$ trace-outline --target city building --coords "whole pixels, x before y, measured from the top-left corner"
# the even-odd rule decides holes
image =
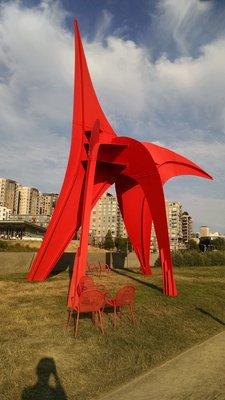
[[[9,218],[10,221],[15,221],[13,222],[19,221],[23,222],[21,221],[32,223],[42,227],[47,227],[50,221],[51,217],[52,216],[38,214],[38,215],[21,214],[19,215],[11,214]]]
[[[117,236],[124,238],[127,238],[128,236],[124,222],[120,211],[119,207],[118,205],[117,220]]]
[[[26,221],[0,221],[0,238],[9,239],[20,239],[41,240],[46,232],[46,228],[37,225]]]
[[[183,241],[186,245],[189,242],[192,237],[193,229],[193,222],[192,218],[189,214],[190,213],[186,212],[187,211],[183,212],[181,217],[182,225],[182,229]]]
[[[211,239],[223,238],[221,239],[224,239],[225,238],[225,234],[224,233],[216,232],[212,232],[210,233]]]
[[[0,206],[0,221],[4,221],[9,220],[12,212],[12,210],[6,207]]]
[[[48,226],[58,198],[58,194],[54,193],[40,193],[38,189],[20,185],[14,180],[4,178],[0,178],[0,207],[2,207],[0,211],[0,220],[5,221],[10,221],[18,223],[26,222],[32,224],[45,228]],[[110,230],[114,239],[119,236],[126,238],[127,233],[119,207],[117,199],[115,196],[109,193],[105,193],[99,200],[92,211],[90,222],[89,238],[90,242],[98,244],[103,242],[108,231]],[[186,243],[190,240],[192,232],[192,217],[186,212],[182,213],[182,206],[180,202],[174,202],[166,201],[166,208],[171,250],[178,250],[184,247],[184,243]],[[157,240],[153,226],[152,231],[150,249],[152,253],[158,250]],[[208,227],[202,226],[200,230],[200,236],[210,236]]]
[[[24,221],[36,224],[43,227],[47,227],[55,207],[56,202],[59,194],[51,193],[40,193],[38,189],[31,187],[21,185],[15,181],[11,179],[5,178],[0,178],[0,207],[4,207],[4,209],[1,209],[0,216],[0,220],[20,221]]]
[[[166,201],[166,207],[168,226],[170,242],[170,246],[171,250],[178,250],[182,248],[184,248],[183,242],[182,225],[182,205],[180,202],[176,202]]]
[[[51,216],[53,212],[58,198],[58,194],[52,193],[42,193],[40,194],[39,207],[39,213],[40,215]]]
[[[11,179],[4,178],[0,178],[0,205],[9,209],[13,212],[17,212],[18,204],[18,200],[17,191],[18,183],[15,181]]]
[[[182,224],[182,205],[180,202],[176,202],[166,201],[166,209],[168,229],[169,233],[170,245],[170,249],[173,251],[179,250],[184,248],[185,247],[183,239]],[[155,230],[152,226],[152,230],[150,246],[150,251],[154,253],[154,252],[158,251],[158,245]]]
[[[92,242],[102,243],[108,231],[110,230],[113,238],[115,239],[118,236],[127,237],[127,235],[122,217],[121,215],[116,197],[109,193],[105,193],[98,201],[94,207],[91,214],[90,226],[89,235]]]
[[[210,236],[210,234],[209,227],[204,225],[200,227],[200,237],[206,237]]]
[[[39,215],[39,207],[40,193],[38,189],[30,187],[24,186],[18,186],[18,210],[17,214],[22,215],[29,215],[34,216]]]

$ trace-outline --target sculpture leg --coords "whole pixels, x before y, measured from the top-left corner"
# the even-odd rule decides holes
[[[136,254],[140,262],[140,266],[141,272],[145,275],[151,275],[151,268],[149,264],[150,250],[150,244],[152,220],[148,204],[142,189],[137,183],[127,177],[121,176],[116,180],[116,191],[121,213],[125,224],[128,235],[134,248]]]
[[[140,178],[140,182],[147,199],[154,224],[161,258],[163,278],[163,288],[164,294],[171,296],[177,296],[177,291],[174,278],[173,276],[172,261],[170,250],[169,237],[168,232],[167,221],[164,196],[163,191],[161,183],[157,175],[152,175]]]
[[[80,278],[84,275],[87,265],[87,258],[88,244],[89,230],[90,218],[92,206],[92,202],[94,183],[96,168],[97,157],[99,145],[99,131],[100,129],[98,120],[96,120],[92,133],[90,144],[90,150],[87,167],[85,182],[83,205],[81,228],[80,246],[79,247],[76,254],[72,277],[71,279],[68,296],[68,306],[73,307],[78,305],[78,300],[77,287],[79,283]]]

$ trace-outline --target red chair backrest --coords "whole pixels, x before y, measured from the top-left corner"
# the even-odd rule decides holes
[[[88,271],[90,272],[94,272],[99,270],[99,265],[95,263],[90,263],[92,264],[88,264]]]
[[[102,271],[109,271],[110,269],[109,265],[107,264],[101,264],[99,261],[99,266]]]
[[[95,312],[101,310],[105,304],[106,302],[106,293],[103,292],[97,289],[88,289],[84,291],[80,295],[79,299],[78,308],[80,312]]]
[[[119,289],[116,295],[115,300],[117,306],[129,305],[133,303],[134,303],[136,287],[132,285],[125,285]]]
[[[79,297],[80,295],[83,291],[87,289],[95,286],[95,284],[92,278],[88,276],[84,275],[86,276],[81,277],[81,278],[78,285],[77,290]]]

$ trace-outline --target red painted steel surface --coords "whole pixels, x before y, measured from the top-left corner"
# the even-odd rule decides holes
[[[129,236],[139,260],[141,271],[145,274],[151,274],[149,256],[151,228],[154,223],[162,263],[163,283],[163,290],[166,295],[176,296],[177,292],[172,269],[172,263],[169,242],[163,185],[170,178],[180,175],[194,175],[209,179],[213,178],[194,163],[172,151],[151,143],[140,142],[128,137],[118,137],[103,112],[96,96],[89,73],[77,23],[75,21],[75,82],[71,148],[65,177],[57,204],[40,249],[32,265],[28,275],[29,280],[41,281],[47,278],[66,247],[77,231],[81,226],[81,236],[80,245],[76,255],[68,296],[68,305],[78,304],[77,289],[80,278],[84,276],[87,264],[87,254],[88,236],[91,210],[99,198],[115,182],[119,204]]]

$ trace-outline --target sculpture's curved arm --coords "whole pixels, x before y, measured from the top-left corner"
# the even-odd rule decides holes
[[[143,191],[139,185],[132,186],[128,180],[118,177],[116,184],[116,191],[121,211],[128,234],[140,263],[141,271],[145,274],[149,274],[150,272],[149,260],[150,254],[149,254],[152,224],[152,219],[149,207]],[[145,147],[149,152],[154,160],[157,166],[162,183],[163,185],[169,179],[179,175],[194,175],[212,180],[211,176],[204,171],[197,165],[183,156],[159,146],[149,143],[143,143]],[[136,201],[131,201],[134,197]]]
[[[158,169],[151,155],[144,145],[136,140],[125,137],[118,137],[114,139],[112,143],[122,144],[126,142],[127,146],[122,155],[118,155],[116,162],[126,161],[126,167],[121,175],[124,175],[125,179],[129,178],[133,185],[139,184],[146,198],[153,221],[157,238],[162,263],[163,281],[163,285],[164,293],[173,296],[177,294],[175,282],[173,277],[172,264],[170,249],[165,203],[162,185]],[[135,205],[135,198],[130,196],[126,200],[130,202],[130,209],[134,203]]]
[[[192,175],[197,176],[208,179],[213,179],[209,174],[196,164],[190,160],[172,151],[157,145],[151,143],[143,142],[143,144],[149,152],[154,160],[159,170],[160,176],[163,184],[168,180],[176,176],[183,175]]]

